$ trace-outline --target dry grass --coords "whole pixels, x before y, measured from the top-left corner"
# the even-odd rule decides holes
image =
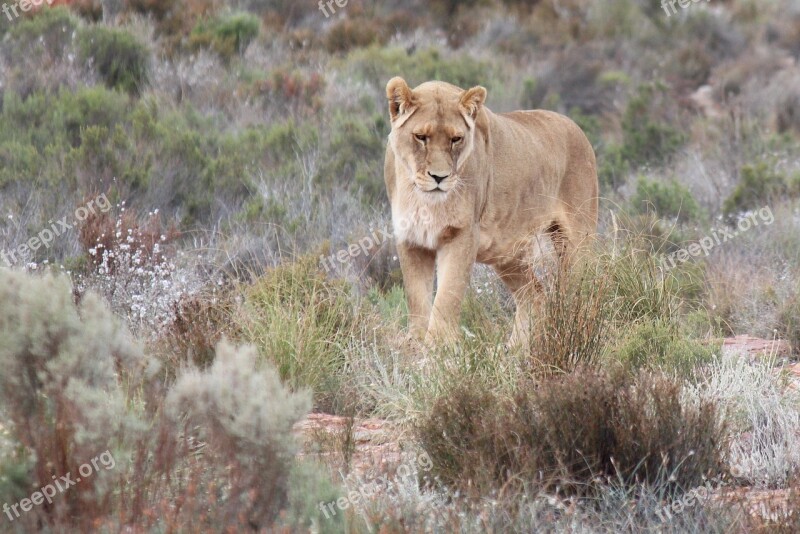
[[[29,274],[0,272],[0,359],[6,358],[0,380],[0,502],[15,503],[47,479],[110,447],[118,467],[10,526],[22,530],[87,530],[444,531],[741,532],[761,526],[702,503],[663,523],[654,512],[707,476],[736,469],[734,484],[788,488],[798,474],[798,407],[767,363],[715,359],[715,337],[733,333],[784,337],[800,348],[798,185],[798,8],[791,0],[700,2],[671,17],[644,0],[521,2],[515,0],[351,2],[326,19],[316,4],[279,0],[81,1],[70,9],[43,7],[11,21],[0,14],[0,250],[16,248],[102,190],[121,204],[37,251],[17,270],[69,271],[73,284]],[[497,279],[478,268],[461,316],[464,338],[456,346],[427,349],[407,339],[404,298],[391,239],[325,273],[318,260],[390,225],[382,175],[386,131],[385,82],[398,74],[416,82],[432,79],[487,87],[494,112],[535,106],[564,112],[585,129],[597,152],[602,182],[601,239],[593,253],[571,269],[543,279],[529,350],[505,350],[514,308]],[[317,507],[359,487],[329,478],[324,467],[289,459],[295,449],[285,428],[310,408],[346,415],[353,426],[316,445],[345,463],[358,456],[355,420],[365,416],[390,419],[403,447],[429,449],[440,479],[405,481],[327,519]],[[759,203],[769,205],[775,219],[665,273],[663,256],[689,246]],[[126,366],[124,355],[161,365],[144,377]],[[218,345],[225,338],[254,344],[254,351]],[[127,328],[143,343],[135,348],[116,334]],[[766,529],[792,529],[794,523],[775,520]]]

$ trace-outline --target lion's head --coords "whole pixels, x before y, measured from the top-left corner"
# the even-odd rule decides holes
[[[441,82],[427,82],[412,90],[402,78],[394,77],[386,86],[392,128],[390,143],[395,154],[408,170],[407,179],[411,179],[415,185],[415,190],[435,201],[439,196],[446,197],[448,192],[454,189],[462,178],[459,173],[474,147],[476,121],[487,96],[486,89],[479,86],[466,90]]]

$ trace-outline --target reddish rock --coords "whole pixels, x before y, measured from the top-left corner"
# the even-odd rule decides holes
[[[737,352],[759,357],[768,356],[789,357],[792,352],[792,347],[786,340],[768,340],[745,335],[724,339],[722,346],[724,351]]]
[[[303,445],[303,454],[315,455],[336,469],[347,471],[358,474],[367,474],[384,473],[390,471],[402,461],[403,457],[398,440],[398,431],[389,421],[378,419],[356,419],[351,422],[349,418],[327,414],[313,413],[293,426],[293,431]]]
[[[716,503],[728,506],[740,507],[757,525],[772,524],[783,524],[797,512],[796,500],[797,495],[786,489],[777,489],[773,490],[746,488],[736,488],[718,492],[713,498]]]

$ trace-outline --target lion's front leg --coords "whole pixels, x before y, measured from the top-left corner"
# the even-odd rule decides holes
[[[437,271],[438,281],[436,295],[434,302],[426,339],[430,343],[441,340],[450,342],[456,340],[459,336],[458,332],[462,302],[470,281],[472,269],[476,259],[478,240],[478,234],[477,229],[464,229],[439,250],[437,258]]]
[[[430,318],[433,293],[433,284],[435,269],[435,252],[412,246],[405,243],[398,243],[397,247],[403,278],[404,286],[409,312],[409,328],[412,335],[420,339],[425,336]]]

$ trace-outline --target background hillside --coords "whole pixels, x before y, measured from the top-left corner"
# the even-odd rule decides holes
[[[312,0],[87,0],[21,3],[0,10],[0,455],[0,502],[12,505],[108,450],[116,463],[20,515],[0,515],[0,532],[149,531],[475,532],[492,531],[744,531],[797,528],[800,403],[784,372],[800,352],[800,6],[798,0],[715,0],[663,6],[655,0],[349,0],[322,4]],[[407,338],[405,302],[383,182],[383,158],[389,127],[384,85],[397,74],[413,86],[432,79],[487,87],[490,110],[549,109],[566,114],[585,130],[597,153],[601,187],[601,238],[592,261],[548,281],[531,348],[505,350],[513,314],[511,299],[491,271],[477,266],[462,318],[463,342],[454,349],[427,350]],[[742,493],[773,492],[795,508],[791,517],[751,514]],[[723,339],[744,334],[782,341],[755,358],[722,347]],[[375,419],[385,442],[365,458],[358,423]],[[716,495],[665,516],[662,510],[701,487]],[[357,492],[388,470],[395,479],[367,498]],[[307,413],[339,415],[335,428],[305,424]],[[403,462],[414,464],[410,477],[397,477]],[[347,506],[319,506],[344,498]]]

